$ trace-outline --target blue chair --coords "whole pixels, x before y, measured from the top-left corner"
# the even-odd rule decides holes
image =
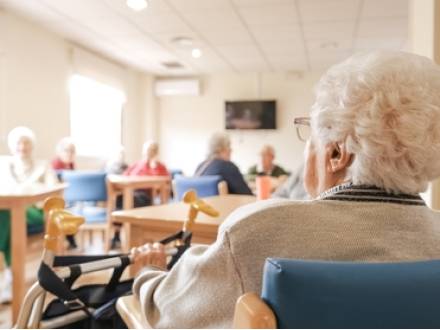
[[[225,181],[223,181],[221,176],[217,175],[209,175],[211,176],[190,177],[176,176],[173,182],[174,197],[177,201],[181,201],[183,197],[184,193],[191,189],[196,190],[198,197],[206,197],[213,196],[221,194],[227,194],[227,186]]]
[[[281,259],[267,259],[264,271],[262,290],[262,301],[256,294],[248,293],[238,299],[234,321],[234,328],[250,328],[254,327],[279,328],[440,328],[440,319],[438,309],[438,301],[440,294],[440,260],[392,263],[367,263],[308,261]]]
[[[179,169],[170,169],[169,171],[172,179],[173,179],[177,176],[179,176],[183,175],[183,171]]]
[[[96,230],[103,231],[103,239],[108,240],[104,235],[107,230],[108,223],[107,208],[96,206],[97,202],[107,202],[106,173],[99,171],[62,171],[61,174],[62,181],[68,184],[68,186],[65,190],[64,194],[64,198],[71,212],[83,216],[87,222],[79,229],[83,232],[92,231]],[[90,234],[90,242],[92,239],[92,234]]]

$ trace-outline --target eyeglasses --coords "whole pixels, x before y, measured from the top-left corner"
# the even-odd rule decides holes
[[[311,135],[310,118],[311,117],[299,117],[294,119],[294,123],[297,133],[298,139],[304,142],[305,142],[309,139]]]

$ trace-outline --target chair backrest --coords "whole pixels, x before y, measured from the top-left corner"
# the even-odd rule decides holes
[[[173,183],[175,190],[175,197],[178,201],[182,200],[184,193],[190,189],[194,189],[199,197],[205,197],[214,196],[219,194],[218,185],[222,180],[222,177],[218,175],[209,175],[211,176],[190,177],[176,176]]]
[[[440,317],[438,305],[440,294],[440,260],[416,262],[386,263],[324,262],[280,259],[267,259],[265,266],[262,293],[262,298],[272,309],[276,315],[278,328],[440,328]]]
[[[173,179],[177,176],[183,175],[183,171],[180,169],[170,169],[169,171],[172,179]]]
[[[69,203],[91,201],[89,202],[107,201],[106,173],[99,171],[64,171],[61,173],[62,181],[67,183],[68,185],[64,192],[64,199]]]

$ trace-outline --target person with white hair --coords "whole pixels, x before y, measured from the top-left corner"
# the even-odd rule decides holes
[[[216,133],[211,136],[208,146],[207,158],[197,168],[195,172],[195,176],[214,175],[220,175],[227,184],[229,194],[247,194],[251,195],[252,193],[245,181],[238,167],[230,160],[232,150],[229,136],[225,133]]]
[[[28,127],[15,127],[8,135],[7,142],[12,156],[1,165],[0,172],[1,184],[5,187],[28,186],[39,184],[52,185],[57,182],[56,175],[45,161],[38,161],[33,158],[33,152],[35,144],[35,135]],[[11,265],[10,236],[11,232],[10,223],[10,210],[0,210],[0,251],[4,254],[7,266]],[[44,228],[44,218],[42,209],[38,206],[31,206],[26,211],[28,228]],[[6,302],[10,301],[11,297],[10,285],[5,285],[10,290],[3,290],[0,294],[0,302]],[[9,267],[6,272],[5,280],[10,282],[11,279]]]
[[[75,162],[76,148],[73,140],[69,137],[65,137],[59,141],[56,147],[56,157],[52,161],[51,166],[52,164],[52,169],[57,170],[75,170]]]
[[[124,173],[124,172],[128,167],[128,166],[125,161],[125,148],[121,145],[116,148],[114,152],[108,160],[105,165],[104,170],[107,174],[114,174],[119,175]]]
[[[269,145],[264,145],[259,153],[260,157],[260,161],[255,165],[251,167],[248,171],[248,175],[254,177],[260,175],[270,176],[276,178],[282,177],[283,176],[287,176],[289,173],[280,166],[274,163],[275,157],[275,150],[273,146]]]
[[[168,176],[169,173],[165,165],[159,161],[159,145],[156,141],[149,140],[144,143],[142,151],[142,159],[130,166],[125,170],[124,175],[140,175],[163,176]]]
[[[216,242],[209,246],[190,247],[171,271],[164,270],[165,256],[164,247],[160,245],[142,247],[133,251],[136,259],[147,267],[134,283],[134,293],[140,300],[143,314],[154,328],[220,328],[231,327],[235,302],[245,292],[261,292],[263,268],[266,257],[300,259],[342,261],[385,262],[435,259],[440,257],[440,213],[429,209],[419,194],[427,189],[428,182],[440,176],[440,68],[428,58],[402,52],[378,51],[356,55],[329,69],[321,78],[316,89],[316,98],[309,117],[295,119],[300,139],[306,141],[304,180],[307,192],[313,199],[308,201],[268,200],[245,206],[232,213],[220,227]]]

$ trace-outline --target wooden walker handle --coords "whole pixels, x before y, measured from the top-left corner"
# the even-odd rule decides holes
[[[77,216],[69,212],[64,210],[65,206],[65,203],[63,199],[59,197],[51,197],[45,200],[43,209],[45,214],[47,223],[46,228],[46,233],[44,239],[44,248],[56,253],[58,241],[61,236],[68,235],[73,235],[77,233],[80,226],[85,222],[84,217]]]

